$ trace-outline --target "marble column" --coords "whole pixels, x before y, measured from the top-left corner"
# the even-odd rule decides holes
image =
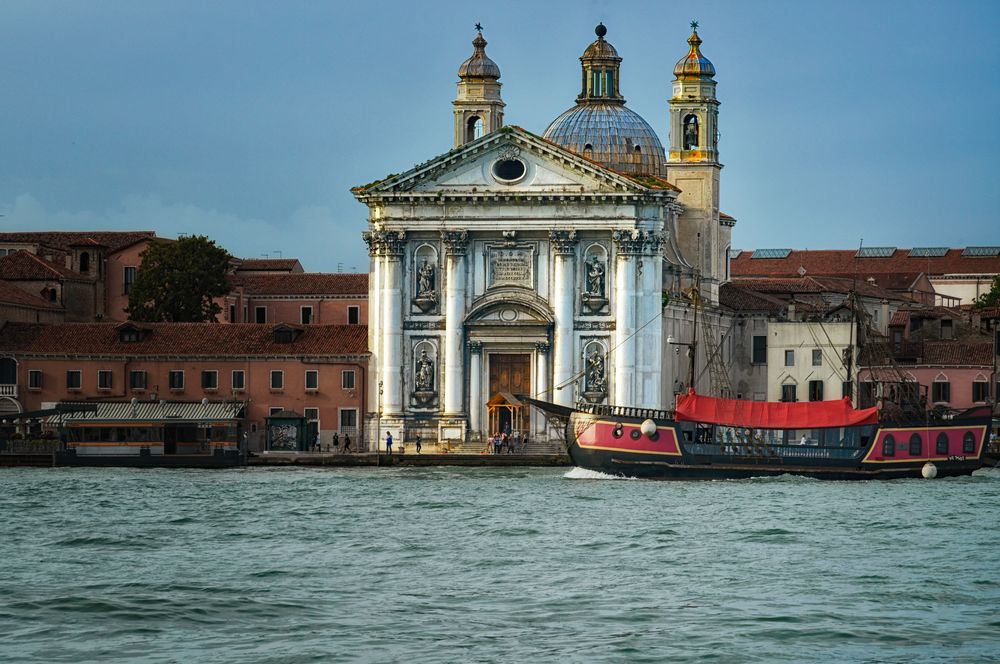
[[[574,399],[573,369],[574,365],[574,330],[573,322],[576,279],[575,275],[576,231],[552,230],[549,234],[550,245],[554,258],[552,281],[552,304],[555,316],[552,399],[556,404],[571,406]]]
[[[405,232],[387,232],[383,235],[381,245],[383,255],[382,296],[382,312],[381,329],[383,342],[381,379],[383,383],[382,412],[387,416],[398,416],[403,414],[403,399],[402,372],[403,359],[402,310],[402,258],[405,245]]]
[[[614,231],[612,236],[616,244],[615,283],[615,349],[613,355],[615,381],[613,403],[622,406],[636,406],[635,378],[636,364],[636,304],[635,300],[638,256],[641,252],[643,243],[640,231]]]
[[[547,342],[536,342],[535,346],[536,352],[536,367],[533,390],[535,398],[551,402],[552,397],[548,382],[548,356],[552,346]],[[545,433],[545,416],[535,407],[532,431],[536,438]]]
[[[482,367],[482,342],[469,340],[468,345],[470,356],[469,372],[470,376],[469,405],[470,430],[474,438],[482,433],[482,415],[485,402],[482,397],[481,371]]]
[[[446,256],[445,335],[444,339],[445,349],[444,416],[455,417],[463,413],[463,379],[465,296],[466,287],[465,256],[468,243],[468,235],[466,231],[442,231],[442,240],[445,244]]]
[[[370,261],[369,297],[368,318],[368,347],[370,351],[367,379],[366,412],[371,413],[376,413],[379,407],[377,386],[381,369],[380,365],[381,349],[375,345],[381,341],[381,337],[379,333],[382,309],[382,280],[383,265],[380,248],[382,243],[375,232],[365,232],[362,237],[368,246]]]
[[[662,266],[661,250],[662,235],[652,232],[645,232],[643,252],[640,258],[640,289],[637,299],[639,304],[636,324],[642,328],[637,335],[638,344],[637,363],[637,386],[636,405],[645,408],[663,408],[667,405],[661,401],[661,374],[663,367]]]

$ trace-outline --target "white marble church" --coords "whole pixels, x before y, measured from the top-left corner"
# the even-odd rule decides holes
[[[554,120],[541,137],[516,126],[504,126],[499,67],[487,57],[481,32],[475,37],[473,55],[459,67],[458,95],[454,105],[454,148],[405,172],[352,191],[369,209],[370,295],[369,441],[390,430],[397,439],[475,441],[510,426],[539,441],[551,435],[544,420],[519,400],[527,395],[568,405],[578,401],[657,408],[669,407],[686,376],[684,354],[675,352],[693,332],[691,307],[678,297],[696,283],[706,304],[717,302],[719,284],[726,279],[732,218],[719,213],[718,109],[714,67],[701,53],[697,31],[688,39],[689,51],[676,64],[666,116],[671,146],[666,152],[651,126],[627,106],[619,88],[620,57],[599,24],[596,39],[582,54],[582,86],[575,105]]]

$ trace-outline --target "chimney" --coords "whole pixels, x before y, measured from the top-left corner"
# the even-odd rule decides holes
[[[787,309],[787,317],[789,321],[796,321],[796,303],[794,299],[789,301]]]
[[[881,302],[881,330],[880,330],[883,334],[887,332],[890,317],[889,310],[889,303],[887,299],[883,299]]]

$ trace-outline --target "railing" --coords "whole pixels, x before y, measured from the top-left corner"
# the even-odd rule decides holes
[[[673,419],[673,412],[662,410],[632,407],[579,403],[577,406],[578,410],[600,416],[607,417],[632,418],[640,419],[667,420]]]
[[[12,397],[17,398],[18,394],[18,386],[15,384],[0,384],[0,397]]]
[[[748,445],[740,443],[727,444],[693,443],[684,443],[685,450],[693,454],[727,456],[736,459],[755,458],[753,459],[772,458],[805,459],[857,459],[861,457],[863,450],[852,448],[830,447],[823,447],[804,445]]]

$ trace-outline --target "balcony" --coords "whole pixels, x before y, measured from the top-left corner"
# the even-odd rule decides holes
[[[18,398],[18,388],[17,384],[0,384],[0,397],[7,397]]]

